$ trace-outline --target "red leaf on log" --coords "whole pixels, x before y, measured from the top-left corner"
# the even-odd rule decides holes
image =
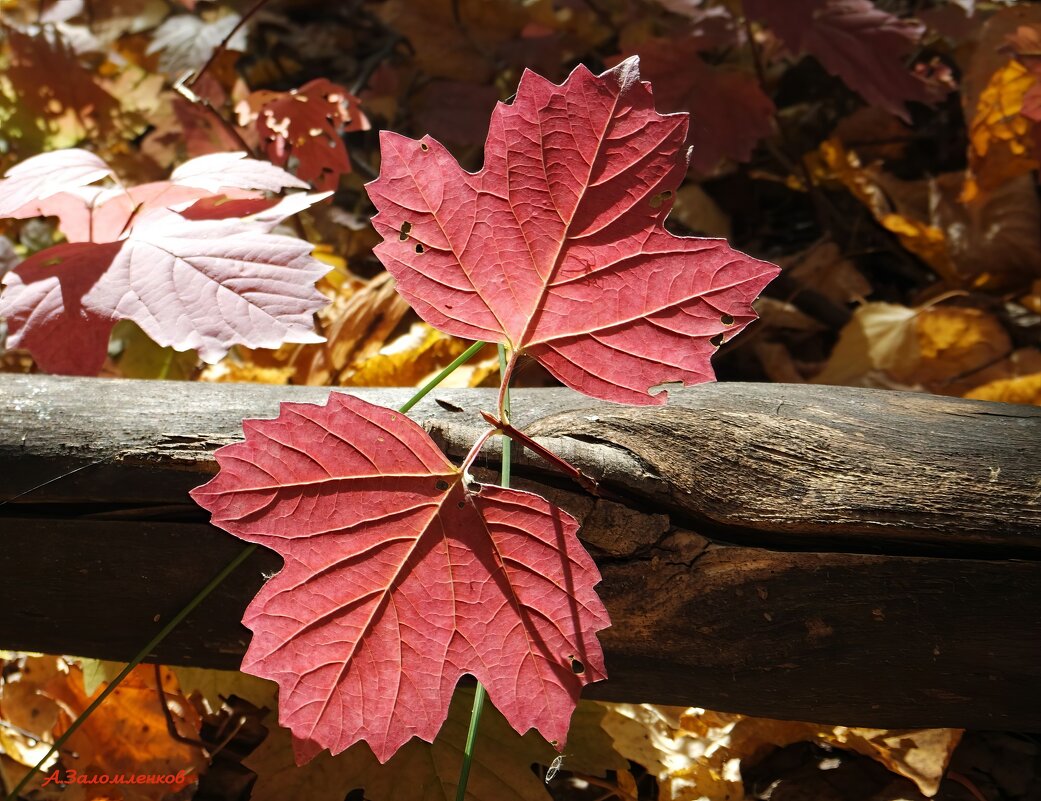
[[[335,754],[364,739],[382,763],[413,735],[431,742],[446,717],[451,696],[459,678],[470,673],[485,685],[494,704],[518,732],[534,727],[561,748],[582,685],[604,678],[603,656],[595,634],[608,625],[607,613],[593,589],[601,575],[576,537],[578,522],[537,495],[499,487],[470,485],[420,427],[402,414],[335,392],[325,406],[283,403],[278,420],[246,420],[246,441],[218,449],[219,476],[190,494],[213,514],[212,522],[240,538],[269,547],[284,557],[285,566],[250,603],[243,621],[254,633],[242,670],[280,683],[280,723],[293,731],[299,763],[328,748]]]

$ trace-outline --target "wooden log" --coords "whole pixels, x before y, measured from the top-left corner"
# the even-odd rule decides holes
[[[593,498],[529,453],[517,455],[518,483],[549,495],[583,521],[582,535],[605,575],[600,590],[615,624],[602,635],[611,679],[587,689],[589,697],[694,705],[773,717],[891,728],[943,726],[1041,730],[1041,409],[878,391],[778,385],[727,384],[675,391],[666,407],[635,409],[598,403],[563,390],[517,390],[515,423],[603,482],[613,499]],[[213,473],[213,448],[240,439],[242,417],[274,417],[280,400],[322,402],[326,389],[92,380],[0,375],[0,571],[0,647],[126,659],[244,546],[211,526],[185,493]],[[260,550],[159,648],[152,658],[166,663],[235,667],[250,634],[238,622],[245,604],[280,563],[275,554]],[[437,391],[412,412],[455,457],[464,454],[482,426],[475,411],[495,405],[489,391]],[[409,390],[363,390],[366,400],[398,407]]]

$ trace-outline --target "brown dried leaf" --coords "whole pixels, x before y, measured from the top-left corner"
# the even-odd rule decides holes
[[[822,242],[791,261],[794,265],[789,268],[782,262],[790,278],[801,286],[814,289],[817,293],[842,307],[854,301],[861,301],[872,292],[871,284],[851,261],[843,256],[838,246],[833,242]]]
[[[409,40],[415,52],[415,61],[423,72],[433,77],[487,84],[495,76],[496,53],[503,45],[519,38],[529,19],[521,5],[505,0],[427,0],[418,4],[409,0],[390,0],[380,7],[380,15],[384,22]]]
[[[705,48],[703,42],[695,37],[649,39],[630,48],[620,56],[609,59],[608,63],[616,63],[629,56],[639,55],[641,74],[653,85],[656,109],[663,112],[685,111],[691,114],[688,140],[692,147],[691,164],[702,173],[710,173],[724,157],[747,162],[759,141],[772,133],[775,108],[772,102],[763,92],[754,76],[738,70],[711,66],[698,53]]]

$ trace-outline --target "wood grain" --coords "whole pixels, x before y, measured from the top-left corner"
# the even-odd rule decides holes
[[[605,577],[600,589],[615,624],[603,634],[611,680],[589,688],[589,697],[695,705],[766,716],[881,727],[957,726],[1041,730],[1041,500],[1041,409],[863,390],[775,385],[706,385],[674,393],[668,406],[636,410],[593,402],[562,390],[517,390],[515,423],[604,483],[613,500],[593,498],[528,454],[518,456],[518,484],[545,493],[583,520],[583,534]],[[185,494],[213,472],[213,448],[241,438],[241,418],[275,416],[280,400],[322,402],[327,389],[90,380],[0,375],[0,571],[0,647],[126,659],[243,547],[239,541],[211,527]],[[160,662],[235,667],[250,635],[237,620],[254,592],[280,564],[274,553],[259,551],[153,654]],[[412,412],[457,457],[467,450],[480,426],[475,411],[495,405],[490,392],[438,391]],[[404,402],[409,390],[364,390],[362,397],[392,407]]]

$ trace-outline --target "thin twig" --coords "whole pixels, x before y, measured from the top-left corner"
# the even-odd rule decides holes
[[[350,88],[351,94],[357,96],[366,86],[373,73],[393,51],[403,38],[400,34],[391,32],[385,39],[381,46],[363,62],[358,74]]]
[[[971,780],[967,777],[955,771],[948,771],[945,778],[955,782],[959,784],[963,787],[978,801],[988,801],[982,793]]]
[[[175,82],[172,88],[188,101],[205,109],[213,116],[218,123],[236,142],[242,150],[248,153],[253,153],[253,149],[244,139],[233,124],[226,120],[219,110],[215,108],[209,100],[198,95],[192,90],[199,75],[197,73],[193,78],[192,73],[188,72]],[[189,86],[184,83],[191,77],[191,85]]]
[[[607,780],[585,774],[572,772],[572,776],[585,782],[590,785],[610,791],[618,797],[622,799],[629,799],[629,801],[639,801],[638,797],[631,794],[626,791],[618,785],[610,783]]]
[[[202,75],[206,73],[217,59],[227,48],[231,40],[235,35],[269,0],[257,0],[254,4],[239,20],[215,49],[208,60],[193,78],[191,84],[194,87]]]
[[[799,154],[793,138],[790,133],[778,110],[775,105],[773,117],[786,149],[797,164],[807,190],[813,203],[819,226],[823,232],[831,228],[825,210],[825,200],[821,194],[803,157]],[[765,95],[767,88],[766,72],[749,17],[746,13],[743,17],[743,23],[758,82]]]
[[[161,665],[157,663],[154,667],[157,695],[166,723],[169,736],[176,741],[189,745],[201,748],[205,750],[205,745],[202,741],[184,736],[178,731],[171,711],[167,703],[165,690],[163,688],[162,680]]]

